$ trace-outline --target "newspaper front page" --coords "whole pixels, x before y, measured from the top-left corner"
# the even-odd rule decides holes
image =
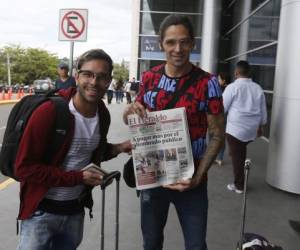
[[[136,182],[136,186],[138,190],[148,189],[177,182],[178,180],[191,178],[194,172],[194,165],[188,126],[186,117],[185,108],[177,108],[163,111],[149,112],[145,118],[141,118],[135,114],[128,116],[128,123],[131,136],[131,142],[135,147],[132,153]]]

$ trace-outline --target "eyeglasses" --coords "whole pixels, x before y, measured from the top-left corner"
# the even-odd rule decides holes
[[[85,79],[90,81],[91,80],[97,79],[95,80],[98,82],[102,81],[109,82],[111,80],[111,76],[109,74],[101,73],[95,73],[91,71],[87,70],[78,70],[78,74]]]
[[[186,49],[190,48],[192,44],[192,40],[188,38],[179,40],[173,39],[167,39],[164,41],[163,42],[164,45],[169,48],[175,48],[179,43],[180,48]]]

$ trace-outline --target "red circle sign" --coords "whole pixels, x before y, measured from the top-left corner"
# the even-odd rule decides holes
[[[70,11],[63,16],[61,24],[61,29],[63,33],[67,38],[74,39],[79,37],[83,32],[85,28],[85,23],[84,19],[81,14],[76,11]],[[64,25],[65,21],[68,24]],[[64,29],[67,28],[67,30]],[[76,22],[74,21],[77,20]]]

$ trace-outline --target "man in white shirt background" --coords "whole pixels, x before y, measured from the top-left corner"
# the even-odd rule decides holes
[[[228,143],[232,160],[234,179],[234,183],[226,185],[228,189],[239,194],[243,193],[244,179],[244,163],[247,153],[247,145],[257,137],[262,135],[262,130],[263,126],[267,121],[266,100],[262,88],[250,78],[250,64],[246,61],[240,61],[236,64],[235,73],[234,72],[236,80],[232,84],[228,85],[223,94],[224,111],[227,115],[226,136]]]

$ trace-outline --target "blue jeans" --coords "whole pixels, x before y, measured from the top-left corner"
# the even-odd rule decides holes
[[[83,235],[84,213],[77,214],[73,215],[59,215],[47,213],[39,210],[34,213],[32,217],[21,222],[21,227],[20,240],[18,250],[75,250],[81,242]]]
[[[176,209],[180,224],[183,232],[186,250],[207,250],[206,241],[207,213],[208,208],[207,187],[207,183],[203,183],[201,186],[195,189],[182,192],[174,191],[163,188],[157,188],[141,191],[141,225],[142,229],[144,250],[159,250],[163,249],[163,241],[164,239],[163,232],[167,219],[169,206],[172,201]]]

